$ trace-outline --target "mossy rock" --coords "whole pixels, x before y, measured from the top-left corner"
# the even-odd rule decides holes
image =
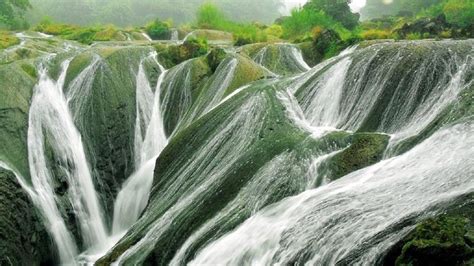
[[[312,67],[318,64],[324,60],[324,55],[319,53],[319,52],[314,49],[312,42],[305,42],[298,44],[298,45],[302,53],[304,59],[310,67]]]
[[[417,225],[414,231],[404,238],[403,242],[404,244],[398,257],[396,258],[395,265],[411,265],[415,266],[420,265],[470,265],[466,263],[474,258],[474,241],[473,237],[474,231],[474,227],[469,226],[470,222],[469,219],[461,216],[452,216],[444,215],[442,216],[428,219]]]
[[[41,217],[30,199],[18,182],[16,176],[11,172],[0,167],[0,240],[0,265],[50,265],[56,262],[54,247],[46,229],[43,224]]]
[[[28,119],[29,105],[31,100],[33,88],[36,82],[36,78],[32,76],[34,68],[31,61],[20,61],[6,65],[0,65],[0,161],[7,163],[13,168],[17,170],[25,179],[29,181],[29,173],[26,138],[27,140]]]
[[[357,133],[352,136],[351,145],[330,159],[328,165],[325,167],[329,167],[329,179],[334,180],[346,175],[354,171],[367,167],[380,161],[387,146],[390,137],[386,135],[374,133]]]
[[[202,38],[206,39],[210,41],[223,41],[232,43],[233,41],[233,35],[230,33],[224,31],[212,30],[206,30],[202,29],[204,30],[196,30],[192,32],[187,35],[187,38]]]
[[[303,131],[287,118],[285,108],[276,95],[276,88],[269,81],[259,81],[229,99],[225,105],[220,105],[176,134],[157,160],[154,182],[149,205],[141,219],[115,247],[112,251],[99,261],[97,265],[106,265],[114,261],[125,251],[149,234],[156,234],[151,241],[139,247],[136,253],[125,259],[120,263],[165,265],[169,263],[177,251],[190,236],[200,228],[208,228],[193,244],[186,253],[185,260],[189,262],[199,249],[212,239],[216,239],[234,228],[258,210],[287,196],[298,194],[307,188],[307,164],[315,154],[331,152],[347,144],[346,135],[332,136],[319,141],[310,137],[309,133]],[[258,200],[250,195],[256,187],[260,191]],[[219,225],[212,222],[213,217],[218,217]],[[206,186],[205,192],[200,190]]]
[[[153,50],[149,47],[99,47],[88,50],[78,55],[71,61],[66,78],[66,94],[68,94],[73,80],[98,56],[95,72],[88,74],[90,88],[83,84],[77,97],[70,100],[71,111],[74,117],[76,125],[81,133],[91,167],[96,184],[96,188],[104,203],[107,218],[112,214],[113,201],[121,186],[134,170],[134,141],[136,106],[136,76],[140,62],[148,56]],[[157,73],[150,73],[160,69],[156,66],[151,68],[151,60],[145,68],[147,76],[156,79]]]
[[[173,45],[165,46],[165,50],[163,45],[155,45],[155,48],[159,54],[159,60],[165,67],[170,68],[179,64],[185,61],[198,57],[202,56],[208,53],[209,47],[206,39],[189,38],[181,44],[177,45]]]

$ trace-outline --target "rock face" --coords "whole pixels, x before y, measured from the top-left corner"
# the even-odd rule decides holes
[[[19,61],[14,63],[4,65],[0,65],[0,156],[0,160],[6,163],[17,170],[25,178],[29,179],[29,174],[26,137],[27,136],[28,118],[29,104],[33,88],[36,82],[35,69],[32,65],[31,61]]]
[[[346,139],[329,136],[318,141],[311,138],[286,117],[285,108],[277,98],[277,89],[269,82],[259,82],[245,89],[227,101],[225,105],[220,105],[177,134],[159,157],[155,171],[154,184],[149,206],[140,220],[118,244],[110,254],[99,261],[98,265],[105,265],[118,259],[123,252],[132,247],[136,251],[121,258],[120,263],[146,263],[164,265],[168,264],[177,251],[180,255],[178,263],[188,261],[202,245],[232,229],[251,215],[252,211],[263,207],[302,190],[309,184],[304,175],[311,156],[320,152],[326,153],[347,143]]]
[[[370,133],[358,133],[352,136],[351,145],[330,159],[327,166],[330,170],[329,179],[334,180],[355,171],[366,167],[376,163],[382,159],[383,154],[386,149],[390,137],[386,135]]]
[[[0,265],[50,265],[55,262],[54,247],[40,216],[31,201],[18,182],[13,173],[0,167]]]
[[[471,265],[474,259],[474,214],[472,210],[474,196],[472,193],[462,200],[463,204],[456,200],[456,205],[450,206],[446,212],[435,217],[427,219],[418,223],[415,228],[393,247],[382,260],[384,265],[412,265],[416,266],[421,265]]]
[[[137,74],[140,62],[153,51],[148,47],[104,47],[84,52],[75,56],[70,65],[66,79],[65,89],[67,94],[74,95],[70,103],[75,120],[87,148],[89,161],[94,172],[94,176],[96,180],[96,188],[103,199],[109,218],[112,212],[113,201],[122,184],[134,170],[134,152],[133,148],[136,112],[136,86]],[[151,80],[155,80],[160,70],[155,63],[149,69],[147,73]]]

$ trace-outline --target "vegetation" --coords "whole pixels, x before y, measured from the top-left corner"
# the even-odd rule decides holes
[[[171,67],[190,59],[204,55],[208,53],[209,49],[209,45],[206,39],[202,38],[188,38],[183,44],[170,46],[164,49],[161,45],[156,45],[155,48],[159,53],[160,59],[167,67]]]
[[[250,24],[240,23],[234,22],[228,19],[220,9],[215,5],[210,3],[206,3],[199,8],[197,15],[197,28],[220,30],[229,32],[233,33],[236,46],[239,46],[251,43],[259,42],[263,42],[267,41],[267,32],[265,31],[266,27],[260,25],[254,24]]]
[[[0,31],[0,49],[4,49],[9,47],[20,43],[20,40],[9,32]]]
[[[0,25],[5,25],[11,29],[24,29],[28,27],[28,24],[24,18],[24,13],[27,9],[31,7],[29,1],[30,0],[2,0],[0,3]]]
[[[371,31],[371,34],[363,33],[373,40],[374,34],[383,32],[383,37],[399,39],[447,38],[456,37],[465,37],[472,38],[474,35],[474,2],[467,0],[413,0],[415,1],[396,0],[390,6],[390,8],[376,1],[368,1],[368,6],[361,11],[363,15],[374,13],[384,14],[381,10],[382,8],[391,12],[380,18],[376,18],[362,23],[361,28],[362,32]]]
[[[308,10],[313,11],[323,12],[335,20],[341,23],[345,27],[349,29],[354,29],[358,25],[359,21],[359,14],[352,12],[349,6],[350,0],[340,0],[336,1],[332,0],[311,0],[303,7]]]
[[[153,22],[149,23],[146,27],[146,31],[149,36],[153,39],[170,39],[171,32],[170,31],[170,24],[162,21],[156,18]]]

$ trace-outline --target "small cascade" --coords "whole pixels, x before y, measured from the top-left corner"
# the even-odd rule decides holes
[[[230,86],[233,80],[236,68],[238,64],[238,60],[235,58],[227,58],[218,68],[212,79],[204,89],[201,93],[197,101],[190,119],[186,122],[190,123],[194,120],[204,115],[214,108],[215,106],[219,104],[224,97],[226,91]]]
[[[164,131],[164,127],[160,101],[160,93],[164,78],[167,72],[156,60],[156,52],[150,56],[158,65],[161,71],[154,94],[151,88],[144,69],[144,59],[140,64],[139,70],[137,76],[137,114],[135,130],[135,161],[136,169],[135,173],[130,176],[119,193],[115,202],[113,224],[113,235],[119,235],[125,232],[136,222],[147,204],[151,188],[156,160],[158,156],[167,144],[167,139]]]
[[[33,188],[38,197],[33,197],[46,220],[49,229],[57,245],[62,263],[69,264],[73,262],[78,252],[74,239],[66,226],[57,205],[62,204],[56,194],[55,183],[67,184],[68,198],[74,209],[86,249],[99,248],[106,243],[107,233],[103,220],[101,207],[98,201],[91,174],[86,158],[80,133],[74,125],[73,118],[63,91],[63,87],[67,69],[70,61],[68,60],[63,63],[61,73],[57,81],[52,80],[45,69],[41,69],[39,82],[35,88],[30,111],[28,134],[28,141],[29,163],[31,173]],[[58,166],[60,174],[51,172],[50,162],[46,152],[49,146],[54,154],[55,162]]]
[[[165,126],[165,133],[170,137],[180,125],[193,104],[192,97],[192,86],[193,64],[192,60],[189,60],[169,70],[166,76],[163,80],[163,84],[161,90],[161,94],[160,98]]]
[[[255,53],[252,57],[255,62],[263,67],[268,70],[271,75],[276,76],[281,75],[302,73],[311,69],[304,60],[302,55],[300,49],[293,45],[289,44],[272,44],[263,47]]]
[[[180,41],[179,40],[179,33],[177,29],[172,29],[171,33],[171,37],[170,40],[176,42]]]
[[[142,36],[148,41],[150,42],[153,41],[151,37],[146,33],[145,32],[141,32]]]

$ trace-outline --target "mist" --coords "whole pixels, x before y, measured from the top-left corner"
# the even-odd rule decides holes
[[[203,4],[211,1],[205,0],[79,0],[31,0],[32,9],[29,11],[28,18],[30,23],[35,24],[43,18],[47,16],[58,22],[83,25],[104,24],[114,24],[118,26],[133,26],[142,25],[158,17],[162,20],[171,20],[175,26],[193,22],[195,19],[196,10]],[[242,22],[252,22],[257,21],[263,23],[271,23],[283,14],[288,13],[289,8],[284,0],[215,0],[211,2],[217,5],[231,20]]]

